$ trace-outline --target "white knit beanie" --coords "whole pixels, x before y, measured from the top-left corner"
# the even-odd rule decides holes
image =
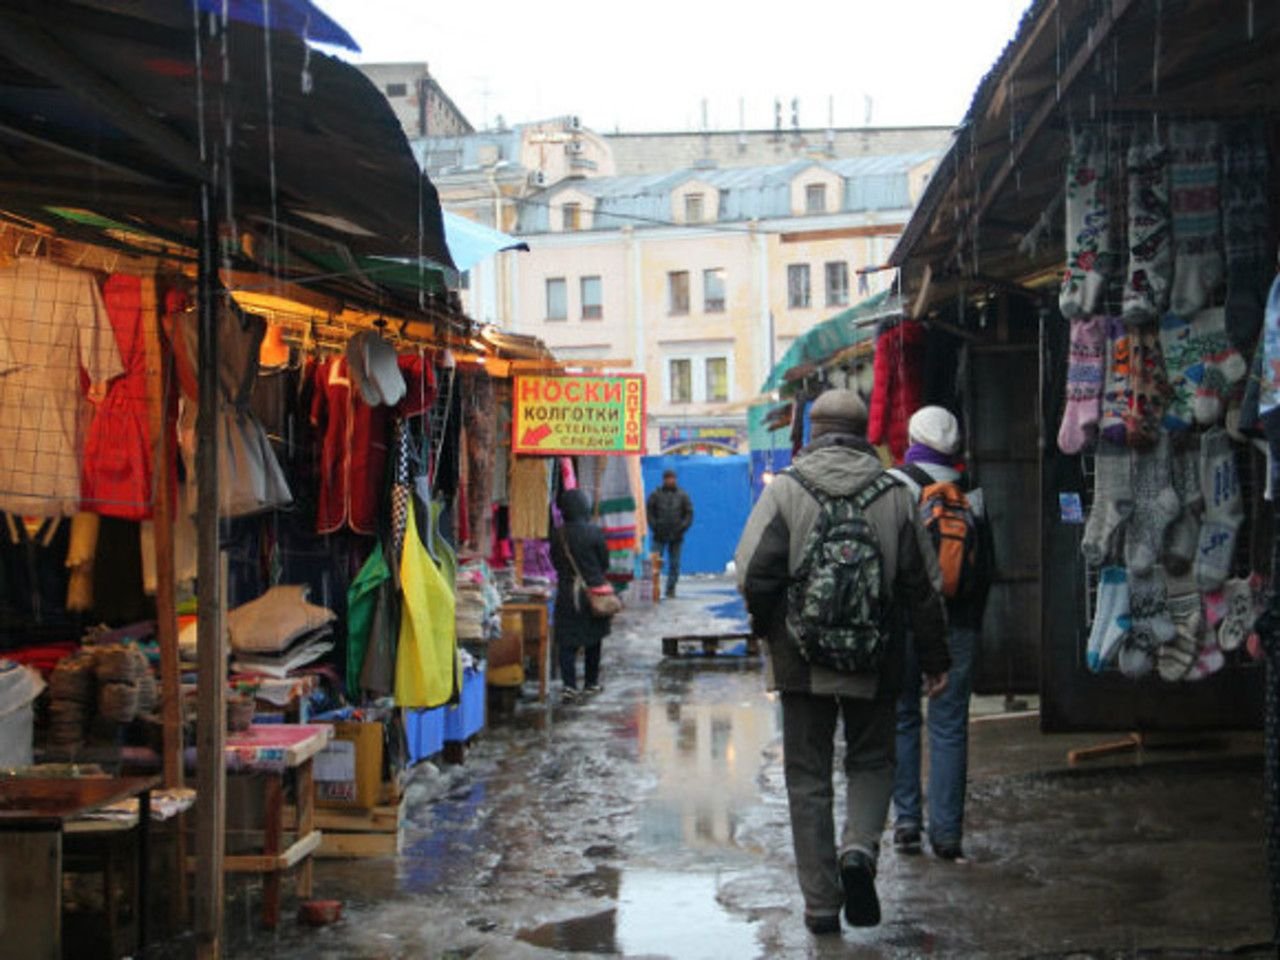
[[[953,414],[941,406],[926,406],[918,410],[910,419],[908,427],[909,440],[913,443],[919,443],[945,455],[952,456],[958,451],[960,444],[959,426]]]

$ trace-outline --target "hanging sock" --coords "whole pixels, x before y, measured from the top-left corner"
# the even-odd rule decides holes
[[[1204,308],[1223,279],[1223,260],[1220,246],[1222,233],[1220,206],[1220,129],[1218,124],[1210,121],[1171,123],[1169,131],[1170,161],[1169,170],[1174,246],[1174,270],[1170,301],[1171,311],[1188,317]]]
[[[1128,338],[1129,346],[1129,389],[1126,395],[1125,438],[1127,445],[1136,448],[1152,447],[1162,435],[1161,424],[1168,400],[1169,386],[1158,332],[1154,324],[1144,323],[1130,329]]]
[[[1129,234],[1129,259],[1123,295],[1123,316],[1127,323],[1139,323],[1161,317],[1167,311],[1172,268],[1171,217],[1167,171],[1168,153],[1165,147],[1156,143],[1131,146],[1127,154]]]
[[[1225,665],[1225,657],[1222,651],[1214,641],[1207,641],[1201,648],[1185,679],[1189,681],[1197,681],[1205,679],[1219,672]]]
[[[1117,445],[1123,445],[1127,442],[1129,399],[1132,389],[1132,371],[1130,351],[1130,331],[1119,317],[1103,317],[1106,350],[1103,389],[1100,408],[1099,433],[1102,440]]]
[[[1201,444],[1201,484],[1205,505],[1194,569],[1196,582],[1201,591],[1212,591],[1220,588],[1230,574],[1237,532],[1243,520],[1243,505],[1234,448],[1227,432],[1219,427],[1204,434]]]
[[[1071,320],[1071,326],[1065,407],[1058,437],[1058,445],[1062,452],[1071,455],[1077,454],[1094,440],[1100,415],[1105,359],[1104,319],[1101,315]]]
[[[1110,566],[1102,569],[1100,573],[1093,624],[1087,647],[1086,660],[1089,669],[1096,673],[1104,670],[1131,627],[1129,608],[1129,589],[1127,572],[1122,567]]]
[[[1092,131],[1073,132],[1067,166],[1065,197],[1067,263],[1059,298],[1059,309],[1068,320],[1082,319],[1096,310],[1116,259],[1110,229],[1108,167],[1104,140]]]
[[[1169,572],[1181,575],[1189,572],[1196,557],[1199,541],[1200,517],[1204,506],[1200,483],[1200,437],[1194,433],[1174,446],[1170,462],[1172,486],[1180,505],[1179,515],[1167,529],[1163,554],[1164,563]]]
[[[1102,566],[1108,559],[1118,555],[1119,538],[1123,528],[1133,513],[1134,507],[1129,455],[1127,449],[1100,443],[1095,460],[1094,496],[1081,547],[1085,560],[1093,566]]]
[[[1217,644],[1224,651],[1234,651],[1244,645],[1262,611],[1262,577],[1256,573],[1247,578],[1228,578],[1222,589],[1224,608],[1222,619],[1217,629]]]
[[[1159,561],[1167,530],[1181,512],[1181,503],[1172,486],[1170,467],[1171,457],[1169,436],[1163,433],[1153,451],[1132,452],[1131,472],[1133,512],[1125,534],[1125,561],[1132,577],[1147,577]]]
[[[1174,639],[1160,648],[1157,654],[1157,666],[1160,677],[1167,682],[1175,682],[1183,679],[1194,665],[1203,641],[1205,624],[1200,595],[1194,592],[1175,594],[1172,588],[1167,603],[1168,614],[1175,627]]]
[[[1269,163],[1265,126],[1261,121],[1251,120],[1226,126],[1223,131],[1222,150],[1221,204],[1223,237],[1227,274],[1226,321],[1228,333],[1237,349],[1246,351],[1255,340],[1262,320],[1268,282],[1275,270],[1268,250],[1269,212],[1267,190]]]
[[[1226,333],[1225,316],[1222,308],[1212,308],[1198,312],[1192,321],[1192,338],[1199,346],[1202,358],[1201,376],[1196,386],[1193,405],[1196,422],[1202,426],[1212,426],[1221,422],[1225,408],[1225,400],[1249,370],[1244,358],[1232,345]]]
[[[1130,613],[1132,627],[1130,640],[1151,652],[1174,640],[1175,626],[1169,614],[1167,587],[1164,571],[1154,567],[1144,575],[1136,575],[1131,569],[1129,573]]]

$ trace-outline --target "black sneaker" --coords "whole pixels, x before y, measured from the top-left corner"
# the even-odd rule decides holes
[[[566,687],[561,689],[561,702],[566,704],[575,703],[579,700],[579,692],[574,688],[570,687]]]
[[[854,850],[846,854],[841,863],[841,875],[845,896],[844,918],[852,927],[870,927],[878,925],[881,920],[881,909],[875,886],[876,867],[871,857],[860,851]]]
[[[915,855],[922,852],[922,836],[920,828],[912,824],[895,827],[893,841],[895,851],[901,854]]]
[[[601,685],[597,684],[592,684],[584,687],[582,694],[585,697],[591,697],[600,694],[603,689]]]
[[[839,915],[828,915],[816,916],[805,913],[804,918],[805,925],[810,932],[816,936],[839,935],[841,930]]]
[[[938,859],[951,862],[963,863],[967,862],[960,843],[956,842],[930,842],[934,854]]]

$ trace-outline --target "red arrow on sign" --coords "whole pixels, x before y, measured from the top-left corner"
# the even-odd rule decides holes
[[[549,425],[544,424],[534,428],[527,429],[520,442],[522,447],[535,447],[552,434],[552,429]]]

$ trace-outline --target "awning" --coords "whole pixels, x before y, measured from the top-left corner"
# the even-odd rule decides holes
[[[793,342],[783,356],[776,364],[760,390],[760,394],[770,394],[792,378],[787,374],[805,367],[815,369],[830,358],[853,346],[871,340],[874,335],[874,325],[881,319],[898,315],[902,309],[898,297],[887,291],[876,295],[816,325]]]
[[[505,250],[529,250],[528,244],[523,241],[470,219],[444,210],[443,215],[445,238],[455,268],[462,273],[469,270],[472,266]]]

